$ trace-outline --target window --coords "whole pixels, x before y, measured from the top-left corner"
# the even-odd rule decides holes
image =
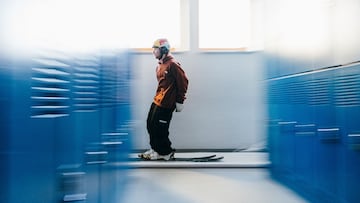
[[[261,20],[260,18],[256,18],[255,12],[260,13],[258,9],[262,5],[258,4],[261,1],[249,0],[199,0],[199,48],[201,49],[214,50],[247,50],[255,44],[255,40],[259,40],[259,27],[252,25],[259,22],[254,22],[254,19]]]
[[[11,42],[17,46],[22,47],[25,45],[30,48],[36,47],[45,48],[54,48],[69,51],[88,50],[125,47],[134,48],[151,48],[153,42],[156,38],[167,37],[173,47],[180,47],[180,41],[181,18],[180,13],[180,0],[130,0],[126,1],[112,0],[94,0],[90,1],[86,0],[64,0],[60,1],[56,0],[49,0],[45,2],[31,0],[24,4],[12,4],[8,5],[7,18],[8,22],[6,26],[3,30],[6,30],[5,36],[9,37]]]
[[[116,0],[61,0],[49,0],[45,2],[31,0],[24,4],[8,3],[6,11],[6,22],[1,30],[4,30],[5,41],[9,42],[18,47],[27,47],[31,49],[35,47],[75,51],[81,50],[90,51],[98,49],[117,48],[121,47],[150,50],[154,39],[165,37],[169,39],[171,46],[177,50],[198,49],[213,50],[249,50],[255,47],[262,47],[262,5],[264,0],[128,0],[124,1]]]
[[[130,0],[125,2],[126,8],[123,12],[127,13],[117,25],[127,29],[124,38],[129,40],[129,46],[133,48],[151,48],[153,41],[157,39],[167,37],[172,47],[180,47],[181,31],[181,27],[180,0]]]

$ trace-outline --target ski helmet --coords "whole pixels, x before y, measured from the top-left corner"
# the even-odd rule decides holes
[[[155,48],[160,48],[161,54],[166,54],[168,53],[170,49],[170,45],[167,39],[163,38],[159,38],[161,39],[154,40],[156,41],[154,42],[152,47]]]

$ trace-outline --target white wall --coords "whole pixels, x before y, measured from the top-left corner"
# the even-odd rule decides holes
[[[264,122],[265,118],[264,91],[262,86],[263,68],[263,60],[261,52],[244,53],[216,53],[186,52],[184,53],[174,53],[174,55],[182,65],[189,79],[189,88],[184,110],[179,113],[174,112],[172,122],[170,128],[170,137],[176,149],[228,149],[249,147],[265,140]],[[135,129],[133,137],[133,144],[135,149],[145,149],[149,147],[148,142],[148,135],[146,129],[146,119],[149,107],[154,96],[157,83],[155,75],[155,69],[157,62],[151,54],[138,53],[133,56],[133,68],[134,78],[132,86],[133,90],[132,100],[133,108],[133,114],[135,121]]]

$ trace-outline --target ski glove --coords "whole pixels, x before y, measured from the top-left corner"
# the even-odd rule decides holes
[[[181,112],[183,110],[184,106],[184,105],[180,103],[176,103],[176,112]]]

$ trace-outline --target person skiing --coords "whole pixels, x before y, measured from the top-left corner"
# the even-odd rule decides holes
[[[171,146],[171,142],[169,138],[169,128],[172,117],[174,111],[179,112],[183,111],[183,105],[188,87],[188,79],[179,62],[175,60],[174,56],[170,52],[170,44],[166,38],[156,39],[153,45],[153,54],[158,61],[158,64],[156,68],[156,75],[158,83],[155,96],[149,110],[147,120],[147,131],[149,135],[151,148],[138,156],[141,158],[151,160],[169,160],[174,158],[175,151]]]

